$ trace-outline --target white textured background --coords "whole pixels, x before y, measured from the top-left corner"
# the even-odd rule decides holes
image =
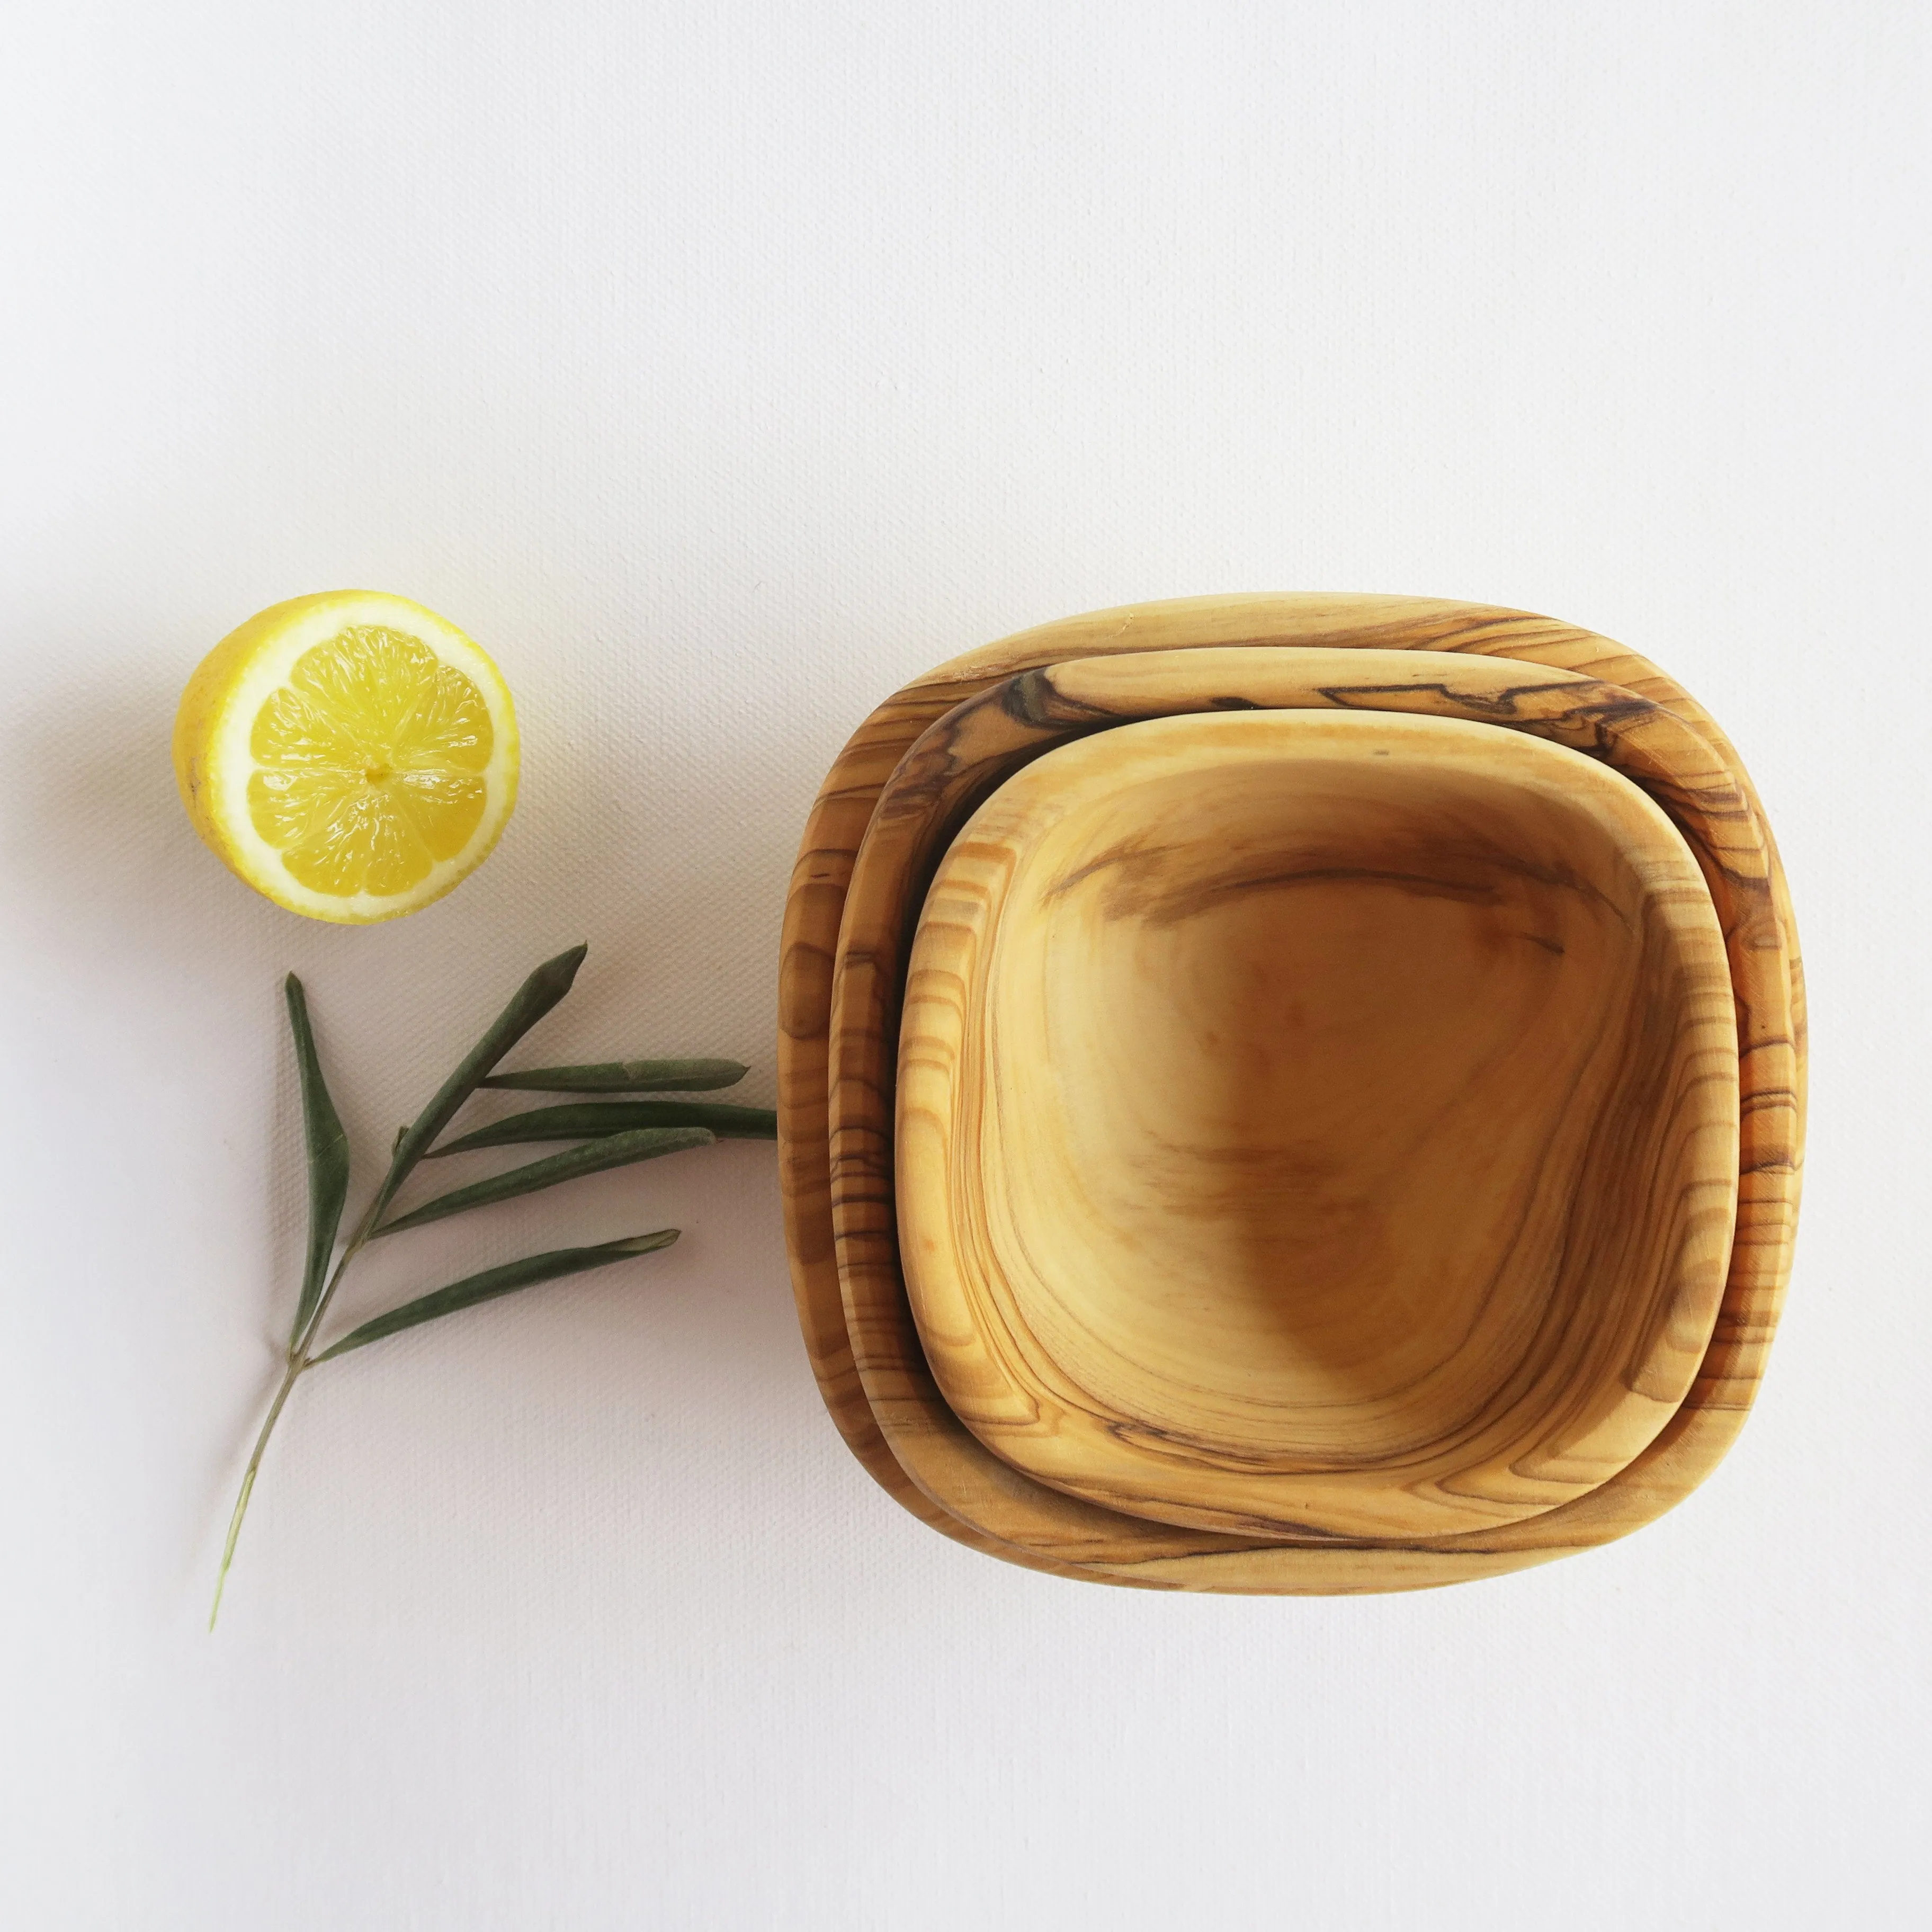
[[[10,10],[0,123],[0,1920],[9,1932],[1289,1925],[1352,1928],[1869,1928],[1922,1924],[1927,1870],[1929,1424],[1925,1009],[1928,20],[1922,6],[404,4],[326,0]],[[232,1486],[286,1318],[300,1241],[298,1131],[278,981],[306,976],[334,1082],[365,1152],[412,1112],[520,974],[586,937],[587,968],[543,1056],[718,1052],[770,1090],[776,940],[799,829],[846,731],[879,697],[941,657],[1023,625],[1102,604],[1225,589],[1376,589],[1496,600],[1552,613],[1652,655],[1712,705],[1745,754],[1782,837],[1805,935],[1816,1021],[1811,1165],[1790,1310],[1757,1414],[1729,1463],[1675,1514],[1629,1542],[1519,1576],[1444,1592],[1368,1600],[1232,1600],[1118,1592],[1042,1579],[954,1547],[900,1513],[848,1458],[822,1412],[794,1329],[769,1148],[735,1145],[409,1238],[370,1270],[361,1305],[526,1246],[682,1223],[675,1253],[468,1316],[335,1365],[303,1388],[267,1466],[218,1635],[202,1630]],[[498,854],[452,898],[363,932],[302,922],[253,898],[196,844],[174,799],[165,748],[175,698],[222,633],[284,596],[369,584],[415,596],[466,626],[500,658],[519,699],[526,784]]]

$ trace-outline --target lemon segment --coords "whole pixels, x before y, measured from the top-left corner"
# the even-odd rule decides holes
[[[191,678],[176,724],[174,764],[184,802],[203,839],[248,884],[289,910],[338,922],[368,922],[411,912],[450,890],[489,854],[515,801],[519,742],[509,693],[490,659],[460,630],[422,606],[380,592],[339,592],[298,598],[260,614],[219,644]]]

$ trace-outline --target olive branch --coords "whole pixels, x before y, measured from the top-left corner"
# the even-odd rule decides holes
[[[746,1075],[744,1065],[722,1059],[644,1060],[541,1068],[500,1075],[494,1071],[504,1055],[568,993],[588,949],[581,944],[538,967],[411,1124],[398,1130],[383,1180],[345,1240],[338,1241],[350,1180],[350,1148],[320,1065],[302,982],[290,973],[284,987],[299,1076],[307,1156],[308,1234],[302,1283],[285,1353],[284,1372],[256,1438],[228,1528],[208,1624],[214,1629],[236,1545],[268,1443],[298,1380],[319,1365],[400,1331],[522,1288],[669,1247],[681,1231],[669,1228],[592,1246],[536,1253],[464,1278],[374,1317],[323,1348],[316,1346],[329,1306],[350,1264],[370,1242],[471,1209],[540,1190],[572,1179],[734,1138],[776,1138],[772,1111],[722,1103],[670,1100],[578,1102],[536,1108],[494,1123],[440,1147],[435,1143],[468,1099],[482,1087],[574,1094],[705,1091],[731,1086]],[[572,1140],[580,1144],[454,1190],[385,1219],[400,1189],[422,1161],[498,1145]]]

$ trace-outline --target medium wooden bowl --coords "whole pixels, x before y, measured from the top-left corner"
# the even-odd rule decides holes
[[[1726,1270],[1737,1184],[1737,1042],[1725,945],[1708,891],[1682,836],[1644,793],[1600,763],[1521,733],[1428,716],[1258,710],[1148,720],[1054,749],[993,793],[946,853],[917,923],[900,1028],[896,1199],[907,1284],[927,1358],[950,1408],[989,1448],[1041,1481],[1136,1516],[1237,1532],[1310,1529],[1365,1538],[1450,1534],[1531,1517],[1598,1486],[1652,1440],[1683,1399],[1707,1345]]]
[[[1148,716],[1256,706],[1394,707],[1478,718],[1589,748],[1663,796],[1690,839],[1724,921],[1754,1080],[1776,1077],[1792,981],[1778,938],[1774,862],[1726,769],[1684,722],[1624,689],[1570,672],[1430,652],[1259,647],[1156,652],[1033,669],[954,708],[917,740],[880,792],[850,874],[833,976],[831,1040],[836,1052],[830,1116],[838,1275],[856,1372],[890,1464],[878,1468],[882,1481],[911,1480],[908,1508],[945,1510],[938,1527],[1012,1560],[1108,1580],[1256,1590],[1403,1588],[1541,1559],[1472,1534],[1352,1552],[1260,1553],[1254,1540],[1166,1528],[1075,1499],[1024,1477],[988,1451],[952,1412],[932,1378],[904,1295],[890,1180],[892,1076],[901,967],[922,885],[940,850],[976,801],[1050,746]],[[1685,1460],[1646,1454],[1664,1473],[1654,1480],[1635,1463],[1625,1472],[1617,1529],[1586,1521],[1580,1530],[1601,1540],[1666,1506]],[[1754,1149],[1767,1153],[1780,1103],[1775,1089],[1759,1092],[1747,1124]],[[1755,1274],[1749,1256],[1734,1248],[1726,1309]],[[1659,1444],[1714,1390],[1708,1380],[1715,1340],[1699,1384]],[[1751,1179],[1773,1201],[1796,1175],[1774,1166]],[[1550,1514],[1565,1547],[1580,1532],[1578,1504]],[[1342,1539],[1283,1530],[1270,1540],[1332,1544]],[[1481,1556],[1480,1569],[1440,1561]]]
[[[866,1469],[908,1510],[958,1541],[1032,1568],[1117,1584],[1238,1592],[1324,1593],[1426,1587],[1516,1569],[1620,1537],[1670,1508],[1714,1468],[1748,1412],[1783,1294],[1795,1219],[1803,1103],[1802,983],[1780,871],[1747,777],[1723,735],[1694,700],[1644,660],[1588,631],[1514,611],[1407,598],[1269,596],[1188,600],[1064,620],[943,666],[879,706],[835,764],[807,825],[788,904],[781,973],[780,1137],[785,1227],[802,1329],[828,1410]],[[1138,1521],[1037,1484],[985,1450],[945,1406],[928,1371],[900,1283],[890,1191],[890,1055],[881,1029],[849,1021],[838,1030],[846,1114],[836,1203],[827,1101],[832,1071],[833,969],[856,858],[896,766],[926,773],[901,795],[932,805],[945,840],[982,786],[1061,739],[1138,715],[1133,699],[1078,688],[1085,660],[1142,651],[1274,666],[1264,683],[1280,686],[1282,661],[1370,651],[1378,668],[1352,693],[1346,680],[1320,676],[1299,703],[1429,704],[1432,673],[1405,698],[1378,668],[1409,652],[1453,652],[1461,675],[1492,673],[1498,689],[1471,696],[1482,715],[1634,762],[1632,769],[1688,832],[1724,917],[1738,993],[1744,1088],[1740,1214],[1723,1306],[1696,1383],[1668,1427],[1625,1471],[1579,1501],[1508,1528],[1396,1544],[1303,1547]],[[841,1006],[852,1014],[896,1000],[890,956],[899,936],[874,921],[840,971]],[[1204,679],[1198,704],[1274,701],[1266,691],[1244,698],[1218,676]],[[883,1123],[866,1127],[862,1102],[884,1092]],[[1754,969],[1763,998],[1743,990]],[[1703,832],[1689,818],[1708,804]]]

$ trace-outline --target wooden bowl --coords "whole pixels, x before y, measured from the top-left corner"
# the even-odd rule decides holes
[[[1627,691],[1570,673],[1434,653],[1259,648],[1160,652],[1030,670],[953,709],[915,742],[882,790],[850,874],[833,977],[832,1042],[836,1051],[830,1116],[838,1274],[856,1375],[891,1463],[878,1468],[883,1481],[899,1480],[910,1508],[944,1508],[938,1527],[1013,1560],[1109,1580],[1246,1590],[1384,1588],[1447,1580],[1438,1558],[1475,1553],[1472,1534],[1393,1546],[1381,1541],[1370,1565],[1355,1552],[1301,1551],[1266,1559],[1249,1539],[1167,1529],[1081,1502],[1021,1476],[969,1435],[933,1382],[905,1300],[890,1178],[892,1078],[900,962],[932,859],[974,802],[1047,746],[1148,716],[1255,706],[1397,707],[1481,718],[1586,746],[1672,800],[1724,915],[1756,1076],[1775,1073],[1790,988],[1772,904],[1774,882],[1755,817],[1702,740],[1680,720]],[[1624,1527],[1633,1526],[1638,1497],[1654,1513],[1656,1484],[1633,1467],[1624,1481]],[[1490,1537],[1480,1551],[1486,1569],[1539,1558],[1497,1549]],[[1760,1112],[1775,1120],[1778,1096],[1766,1093],[1752,1115],[1761,1149]],[[1334,1543],[1311,1532],[1279,1531],[1271,1540]],[[1734,1251],[1727,1306],[1748,1264]],[[1578,1534],[1575,1506],[1559,1511],[1565,1539]]]
[[[836,760],[808,823],[788,903],[781,974],[780,1141],[785,1227],[801,1326],[827,1409],[867,1471],[911,1514],[968,1546],[1052,1574],[1132,1586],[1251,1592],[1328,1593],[1431,1586],[1516,1569],[1624,1535],[1675,1504],[1720,1460],[1750,1406],[1782,1296],[1793,1232],[1803,1112],[1802,986],[1781,873],[1748,779],[1724,736],[1696,704],[1644,660],[1585,630],[1516,612],[1407,598],[1274,597],[1187,600],[1067,619],[943,666],[879,706]],[[1191,700],[1198,709],[1251,702],[1453,706],[1597,752],[1640,778],[1686,831],[1720,908],[1738,990],[1744,1094],[1739,1217],[1724,1304],[1696,1384],[1666,1430],[1623,1472],[1583,1498],[1520,1525],[1450,1538],[1365,1544],[1283,1533],[1274,1540],[1171,1528],[1097,1507],[1036,1483],[986,1450],[950,1412],[932,1380],[903,1294],[890,1202],[890,1071],[897,1032],[863,1016],[896,1004],[896,927],[878,891],[868,912],[847,902],[860,849],[899,833],[942,844],[984,789],[1053,742],[1148,713],[1122,658],[1138,651],[1211,666]],[[842,923],[862,928],[839,962],[839,1192],[832,1188],[832,1000]],[[1441,651],[1465,686],[1461,698],[1432,670],[1407,686],[1382,668]],[[1246,692],[1223,674],[1229,662],[1267,667]],[[1111,692],[1082,682],[1102,655],[1114,659]],[[1327,668],[1333,656],[1364,666],[1358,689]],[[881,794],[901,761],[898,812],[883,810]],[[1298,692],[1282,666],[1313,667]]]
[[[1366,1538],[1454,1534],[1531,1517],[1598,1486],[1653,1440],[1687,1392],[1710,1336],[1728,1260],[1738,1178],[1737,1041],[1725,944],[1709,893],[1684,838],[1645,794],[1603,764],[1520,733],[1434,716],[1258,710],[1144,721],[1053,750],[994,792],[946,853],[917,923],[899,1035],[896,1202],[906,1284],[928,1360],[950,1408],[989,1448],[1042,1481],[1136,1516],[1232,1532],[1310,1529]]]

